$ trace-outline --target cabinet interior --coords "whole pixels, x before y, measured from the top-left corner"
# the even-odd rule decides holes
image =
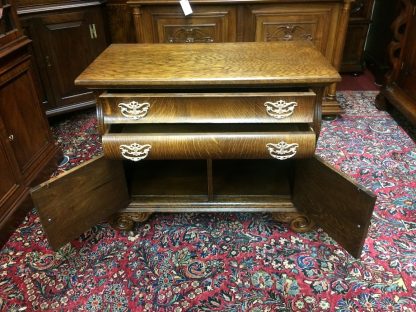
[[[291,200],[291,179],[294,161],[290,160],[279,161],[273,160],[258,160],[254,159],[244,160],[216,160],[206,159],[204,160],[144,160],[137,163],[125,162],[125,168],[130,194],[132,201],[145,206],[146,202],[151,203],[155,211],[159,210],[163,211],[170,202],[175,204],[179,202],[194,203],[224,203],[225,206],[239,204],[250,207],[250,203],[259,208],[277,208],[281,206],[292,207]]]

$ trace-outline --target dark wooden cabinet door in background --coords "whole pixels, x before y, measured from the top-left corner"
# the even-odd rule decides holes
[[[12,79],[8,76],[4,76],[0,78],[0,114],[4,123],[11,146],[19,167],[19,169],[26,181],[30,181],[37,171],[36,165],[36,161],[42,158],[45,151],[52,142],[52,138],[49,130],[49,126],[45,118],[34,82],[33,73],[29,56],[27,55],[25,60],[9,74],[13,75]]]
[[[372,11],[374,3],[374,0],[356,0],[352,5],[346,38],[341,67],[341,72],[348,72],[359,73],[364,70],[364,51],[368,30],[372,20]]]
[[[29,193],[29,187],[48,178],[56,166],[60,153],[53,140],[46,117],[42,108],[40,99],[35,82],[31,56],[29,52],[30,40],[22,33],[15,9],[9,1],[3,0],[0,4],[2,14],[0,32],[0,246],[5,243],[14,230],[22,221],[29,209],[34,208]]]
[[[33,41],[33,50],[39,74],[44,96],[43,102],[48,116],[70,111],[94,105],[95,101],[92,93],[85,89],[74,85],[74,80],[94,59],[107,45],[107,38],[102,8],[95,1],[95,6],[79,7],[58,7],[49,12],[40,14],[35,11],[22,10],[20,15],[28,35]]]

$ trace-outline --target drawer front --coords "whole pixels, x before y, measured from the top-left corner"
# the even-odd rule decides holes
[[[139,96],[124,94],[105,94],[99,97],[102,105],[105,124],[151,123],[308,123],[313,122],[316,96],[314,92],[282,92],[276,93],[225,94],[151,94]]]
[[[146,28],[143,34],[142,43],[194,43],[201,42],[205,43],[218,42],[232,42],[236,41],[236,7],[232,6],[192,6],[193,14],[185,17],[180,6],[147,6],[143,7],[143,24]]]
[[[134,161],[146,159],[268,159],[274,158],[281,160],[292,158],[307,158],[313,156],[315,149],[315,133],[310,129],[309,131],[271,132],[203,132],[151,133],[110,133],[102,136],[104,156],[115,159],[128,159]]]

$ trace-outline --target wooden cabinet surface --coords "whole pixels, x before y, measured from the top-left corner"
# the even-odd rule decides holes
[[[416,125],[416,12],[416,3],[412,0],[402,0],[398,2],[399,10],[399,14],[392,24],[393,33],[394,33],[393,39],[389,45],[388,52],[391,64],[391,71],[386,74],[386,82],[377,98],[376,104],[379,109],[386,109],[390,104],[394,106],[414,125]]]
[[[42,108],[36,85],[29,49],[30,40],[22,34],[15,10],[10,1],[2,1],[2,23],[0,42],[0,244],[5,243],[9,236],[22,220],[26,213],[33,205],[29,195],[29,187],[47,178],[56,167],[57,159],[61,155],[53,140],[46,117]]]
[[[198,0],[190,1],[194,13],[185,17],[178,2],[167,0],[108,0],[107,5],[107,11],[110,24],[110,31],[113,42],[118,43],[136,42],[141,43],[175,43],[260,41],[288,41],[301,40],[312,41],[315,45],[327,58],[335,68],[340,69],[345,34],[347,27],[351,0],[310,1],[300,0],[283,1],[279,0],[262,1],[258,0],[238,1]],[[339,114],[342,110],[336,100],[336,83],[326,88],[323,106],[323,113],[329,115]]]
[[[94,105],[94,97],[92,93],[83,88],[76,87],[73,82],[77,76],[107,45],[107,37],[101,4],[96,1],[86,1],[82,3],[74,1],[65,5],[56,3],[39,5],[30,7],[21,7],[18,11],[27,35],[33,40],[33,51],[42,88],[43,102],[47,115],[54,115]],[[43,7],[44,12],[40,11]]]

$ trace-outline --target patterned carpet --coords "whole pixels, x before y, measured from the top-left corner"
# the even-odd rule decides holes
[[[416,145],[387,113],[378,111],[373,107],[375,92],[339,92],[339,98],[347,113],[334,121],[324,121],[317,153],[379,196],[361,260],[355,260],[321,230],[303,234],[292,233],[285,225],[273,222],[268,214],[233,213],[203,214],[157,214],[152,216],[147,223],[137,226],[130,235],[113,230],[108,224],[100,224],[54,254],[49,247],[35,210],[31,212],[0,252],[0,311],[282,311],[416,311]],[[93,110],[78,114],[53,122],[54,133],[71,161],[58,171],[63,171],[101,152]]]

